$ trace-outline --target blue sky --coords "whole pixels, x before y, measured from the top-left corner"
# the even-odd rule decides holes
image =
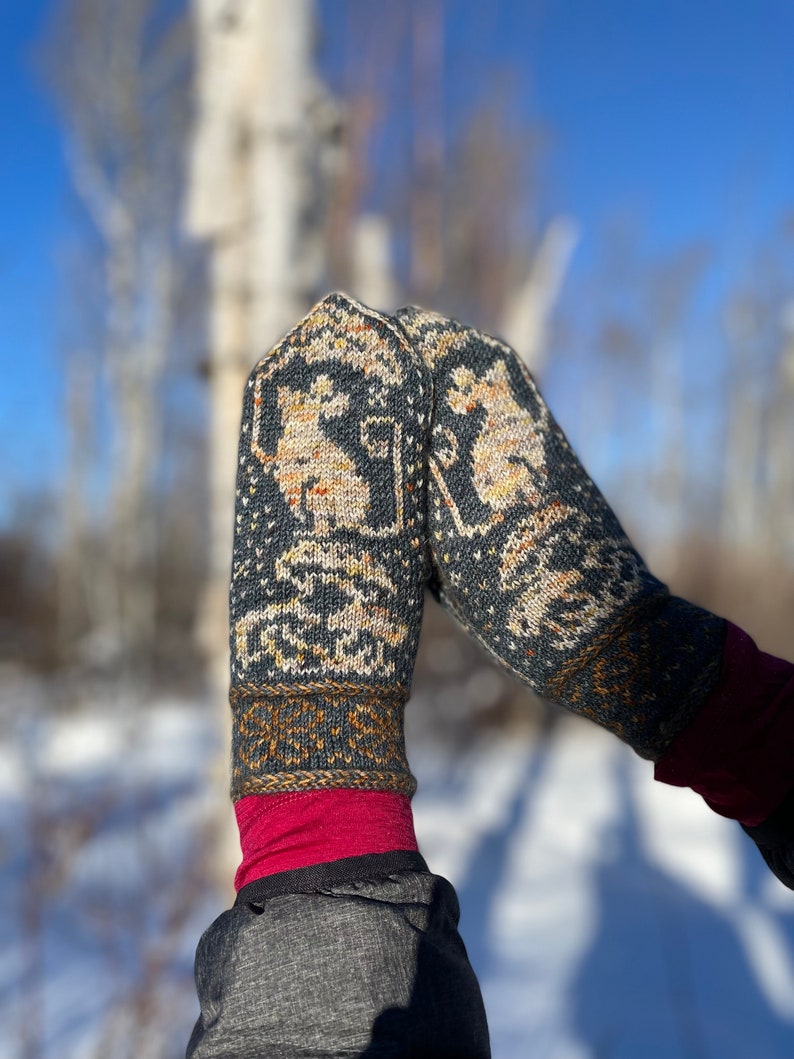
[[[620,203],[640,212],[654,242],[667,247],[700,235],[722,241],[736,222],[749,233],[770,222],[794,191],[792,146],[794,6],[772,0],[664,0],[607,0],[600,2],[549,0],[542,8],[528,63],[538,110],[557,133],[557,149],[553,164],[560,207],[570,204],[587,226]]]
[[[0,432],[4,469],[0,476],[0,513],[17,483],[29,481],[35,486],[51,477],[58,464],[60,401],[57,332],[58,276],[54,259],[65,225],[65,193],[67,176],[54,114],[32,71],[32,51],[49,4],[41,0],[27,0],[23,3],[0,0],[0,65],[5,73],[0,84],[0,141],[3,145],[3,164],[0,168],[0,315],[3,382],[0,386]]]
[[[794,204],[794,6],[784,0],[509,0],[484,4],[469,0],[447,0],[447,98],[453,110],[487,90],[496,64],[514,77],[520,107],[548,131],[544,161],[543,214],[565,212],[578,220],[581,236],[565,297],[574,300],[581,279],[597,259],[604,228],[616,215],[631,213],[651,250],[663,254],[694,240],[706,240],[713,249],[713,268],[727,276],[748,262],[754,246]],[[60,379],[59,294],[56,256],[68,233],[68,180],[56,118],[32,71],[31,54],[51,0],[0,1],[0,57],[4,74],[0,94],[0,123],[5,163],[0,169],[0,296],[4,382],[0,390],[0,421],[5,471],[0,477],[0,512],[21,482],[36,487],[53,479],[59,466]],[[326,49],[341,49],[343,26],[335,0],[322,0]]]

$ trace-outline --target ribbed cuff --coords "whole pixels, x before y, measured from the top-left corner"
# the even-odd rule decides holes
[[[716,687],[687,728],[676,737],[656,765],[655,779],[672,785],[689,787],[699,793],[714,811],[749,826],[756,826],[766,820],[783,802],[794,787],[794,665],[758,650],[753,640],[738,627],[728,623],[720,677]]]

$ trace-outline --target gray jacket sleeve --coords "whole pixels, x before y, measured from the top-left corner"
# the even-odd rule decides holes
[[[390,853],[351,858],[267,877],[242,889],[233,908],[222,914],[202,936],[196,955],[195,976],[201,1011],[187,1050],[187,1059],[364,1059],[409,1058],[489,1059],[487,1026],[480,990],[457,928],[460,908],[453,888],[445,879],[431,874],[418,853]]]

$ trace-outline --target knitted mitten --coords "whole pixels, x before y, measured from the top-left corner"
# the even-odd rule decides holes
[[[431,370],[435,392],[428,488],[429,532],[436,594],[444,605],[503,664],[542,695],[591,718],[630,744],[641,755],[655,760],[688,723],[718,679],[724,635],[724,621],[674,596],[646,569],[615,516],[579,462],[542,399],[531,377],[510,348],[483,333],[412,307],[394,317]]]
[[[430,376],[398,327],[340,294],[327,297],[254,368],[245,390],[239,452],[235,534],[230,594],[231,700],[233,711],[232,796],[341,787],[414,793],[415,783],[405,760],[402,718],[411,680],[421,620],[424,578],[424,469],[431,396]]]

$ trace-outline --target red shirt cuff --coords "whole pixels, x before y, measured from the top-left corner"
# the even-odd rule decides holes
[[[243,858],[235,879],[236,889],[267,875],[353,856],[402,850],[416,851],[418,847],[414,831],[411,804],[407,796],[396,792],[347,789],[322,790],[246,796],[234,804]]]

